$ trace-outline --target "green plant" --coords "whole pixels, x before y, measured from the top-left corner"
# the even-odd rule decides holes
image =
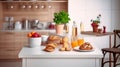
[[[69,14],[68,13],[64,11],[61,11],[57,13],[54,13],[54,18],[53,19],[56,24],[65,24],[69,22],[70,21]]]
[[[96,27],[100,26],[98,25],[100,22],[101,14],[99,14],[96,19],[97,20],[93,20],[91,19],[92,24],[90,25],[94,26],[98,26]]]

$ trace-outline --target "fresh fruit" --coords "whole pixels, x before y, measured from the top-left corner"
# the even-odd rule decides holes
[[[32,34],[30,33],[28,33],[28,37],[32,37]]]
[[[34,37],[40,37],[38,33],[35,33],[31,36]]]
[[[52,24],[52,23],[47,27],[50,29],[55,29],[55,25]]]
[[[33,31],[31,33],[32,35],[37,32]]]
[[[34,32],[27,33],[29,34],[26,36],[31,37],[41,37],[41,35],[36,32],[32,31]]]

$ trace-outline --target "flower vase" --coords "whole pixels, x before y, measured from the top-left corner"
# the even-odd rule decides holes
[[[60,24],[56,25],[56,34],[61,35],[63,34],[64,24]]]
[[[93,32],[98,32],[98,26],[92,26],[93,30]]]
[[[97,22],[93,22],[91,25],[93,29],[93,32],[98,32],[98,26],[99,26]]]

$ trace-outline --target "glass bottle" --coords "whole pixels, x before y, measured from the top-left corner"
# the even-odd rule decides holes
[[[84,25],[81,21],[80,26],[80,33],[84,31]]]
[[[26,18],[25,23],[25,29],[28,29],[28,20]]]
[[[67,24],[65,24],[65,32],[68,33],[69,33],[69,25]]]
[[[75,22],[76,21],[73,21],[72,32],[72,37],[76,37],[78,35],[77,26]]]
[[[13,29],[13,25],[14,17],[9,17],[8,25],[8,29],[11,30]]]

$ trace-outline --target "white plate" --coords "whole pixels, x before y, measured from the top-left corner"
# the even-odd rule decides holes
[[[79,47],[76,47],[72,50],[80,52],[89,52],[94,51],[94,47],[92,50],[80,50]]]

